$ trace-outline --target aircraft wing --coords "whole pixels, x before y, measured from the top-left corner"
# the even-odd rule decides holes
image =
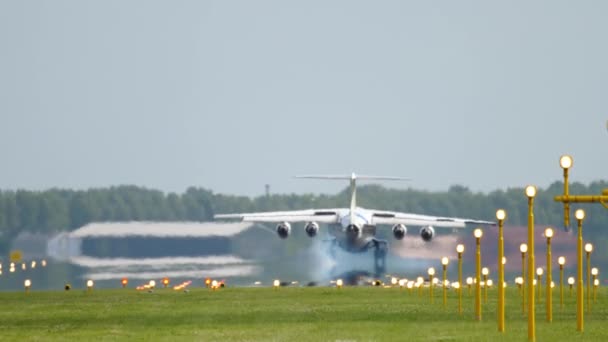
[[[224,214],[214,215],[214,219],[218,219],[222,220],[227,219],[238,219],[247,222],[312,222],[310,221],[325,223],[334,223],[338,222],[339,214],[338,216],[339,209],[322,209],[318,210],[312,209],[307,210],[287,211],[273,212],[251,213],[229,214]]]
[[[468,224],[487,225],[496,225],[495,222],[471,219],[464,218],[444,217],[395,212],[385,211],[372,211],[372,224],[377,225],[388,224],[386,225],[399,224],[418,226],[424,226],[429,225],[435,227],[440,227],[463,228]]]

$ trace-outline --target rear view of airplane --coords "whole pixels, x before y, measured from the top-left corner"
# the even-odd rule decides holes
[[[467,224],[490,225],[495,225],[495,222],[462,218],[442,217],[388,211],[374,210],[357,207],[356,202],[356,180],[408,180],[400,177],[364,176],[352,175],[317,175],[295,176],[301,178],[335,180],[349,180],[351,199],[349,208],[320,209],[254,213],[224,214],[215,215],[214,219],[239,219],[246,222],[265,223],[277,223],[276,230],[279,237],[284,239],[288,237],[291,231],[291,223],[304,222],[304,230],[310,238],[315,237],[319,231],[319,223],[327,223],[329,233],[332,237],[331,242],[332,256],[336,245],[349,253],[358,253],[367,252],[370,248],[374,248],[374,260],[376,274],[384,273],[386,266],[386,256],[388,249],[388,241],[375,238],[377,226],[392,226],[392,232],[395,239],[402,240],[407,232],[407,226],[421,226],[419,233],[421,238],[426,242],[431,241],[435,234],[435,228],[464,228]]]

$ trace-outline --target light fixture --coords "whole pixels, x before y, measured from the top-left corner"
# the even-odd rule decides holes
[[[528,198],[534,198],[536,195],[537,191],[536,187],[532,185],[528,185],[525,190],[525,193]]]
[[[527,244],[523,243],[521,244],[520,245],[520,252],[523,253],[527,253]]]
[[[559,164],[560,162],[560,167],[564,169],[568,169],[572,167],[573,161],[571,156],[567,155],[563,155],[560,157]]]
[[[463,244],[458,244],[456,248],[458,254],[459,253],[463,253],[465,248]]]

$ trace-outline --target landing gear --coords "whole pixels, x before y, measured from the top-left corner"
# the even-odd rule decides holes
[[[374,239],[373,238],[372,242],[375,249],[374,252],[374,261],[375,277],[382,277],[386,272],[386,256],[388,249],[388,242],[385,240]]]

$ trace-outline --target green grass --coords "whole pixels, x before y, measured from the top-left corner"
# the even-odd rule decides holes
[[[454,291],[449,292],[447,309],[443,309],[441,289],[436,289],[434,303],[429,303],[428,288],[421,296],[394,288],[388,289],[376,287],[351,287],[342,289],[328,288],[227,288],[217,291],[193,289],[188,293],[159,289],[152,293],[138,292],[132,289],[110,290],[95,290],[88,294],[82,290],[21,293],[0,293],[0,340],[72,340],[135,340],[266,341],[527,341],[527,320],[521,313],[521,298],[516,288],[508,288],[507,296],[506,333],[497,333],[496,312],[496,289],[489,291],[489,304],[484,304],[482,322],[474,321],[474,298],[463,291],[463,315],[457,313],[457,297]],[[565,291],[565,309],[560,311],[559,291],[554,291],[554,315],[552,324],[546,322],[544,296],[543,302],[537,305],[536,328],[537,341],[604,341],[608,340],[608,292],[600,288],[597,301],[585,316],[584,334],[576,331],[575,299]]]

